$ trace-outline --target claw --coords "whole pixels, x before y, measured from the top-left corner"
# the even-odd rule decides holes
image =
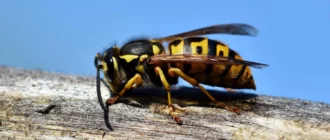
[[[216,105],[227,110],[235,113],[239,115],[240,113],[241,115],[241,113],[240,109],[236,107],[232,107],[228,106],[221,102],[217,102]]]
[[[113,104],[118,100],[119,96],[115,96],[111,98],[110,98],[106,101],[106,105],[110,106],[111,105]]]

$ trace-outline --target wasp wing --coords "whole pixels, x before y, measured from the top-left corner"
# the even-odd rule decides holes
[[[160,55],[155,55],[151,57],[150,57],[148,62],[151,64],[168,63],[181,63],[188,64],[197,63],[212,64],[231,65],[245,65],[256,68],[260,69],[269,66],[266,64],[264,64],[250,61],[242,60],[231,58],[220,56],[201,55],[179,54],[172,55],[170,54],[158,54]]]
[[[189,31],[173,35],[167,36],[168,37],[156,38],[155,40],[160,42],[169,41],[179,38],[193,36],[197,36],[211,34],[223,34],[242,35],[255,36],[258,34],[258,30],[252,26],[247,24],[237,23],[232,23],[230,24],[221,24],[205,27]]]

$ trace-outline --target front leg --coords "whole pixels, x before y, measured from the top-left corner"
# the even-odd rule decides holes
[[[137,74],[129,80],[121,91],[115,96],[110,98],[106,101],[106,105],[109,106],[113,104],[117,101],[119,97],[123,96],[127,91],[135,87],[139,87],[137,86],[141,85],[142,81],[141,75],[139,74]]]

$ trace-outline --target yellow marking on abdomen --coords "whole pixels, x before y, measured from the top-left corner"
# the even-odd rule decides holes
[[[198,49],[195,49],[199,46],[201,47],[202,51],[200,54],[208,54],[208,46],[209,48],[208,44],[208,40],[209,39],[205,38],[203,40],[199,42],[195,41],[196,42],[191,42],[189,46],[190,46],[192,50],[191,54],[198,54],[196,50]]]
[[[229,86],[233,85],[233,83],[236,77],[241,70],[241,68],[244,66],[242,65],[232,65],[229,71],[226,75],[224,75],[222,79],[223,79],[224,82],[220,82],[225,86]],[[241,59],[241,57],[240,56],[236,54],[235,57],[235,59]],[[217,84],[219,84],[218,82]]]
[[[180,39],[180,43],[177,45],[173,45],[169,46],[171,49],[171,54],[183,54],[183,51],[184,43],[183,39]]]
[[[221,51],[223,55],[221,56],[228,57],[229,55],[229,48],[226,46],[224,46],[218,43],[216,47],[216,56],[219,56]]]

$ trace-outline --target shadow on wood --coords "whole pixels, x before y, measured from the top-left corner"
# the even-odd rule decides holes
[[[215,107],[215,104],[202,92],[198,88],[182,87],[178,87],[171,90],[171,96],[173,104],[177,104],[182,107],[192,106],[201,107]],[[138,88],[128,92],[118,100],[119,103],[124,103],[134,105],[130,101],[135,101],[143,105],[148,106],[153,103],[158,103],[162,104],[167,105],[167,94],[164,89],[156,88]],[[247,93],[236,91],[238,92],[230,92],[218,90],[208,90],[210,94],[218,100],[218,101],[226,103],[226,104],[235,106],[246,110],[248,107],[252,107],[257,99],[258,95],[256,94]]]

